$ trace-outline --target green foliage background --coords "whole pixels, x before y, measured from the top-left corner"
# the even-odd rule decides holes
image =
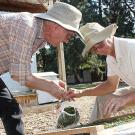
[[[119,27],[116,33],[116,36],[121,37],[131,38],[135,38],[135,1],[133,0],[82,0],[62,0],[62,2],[65,2],[70,4],[76,7],[81,11],[83,15],[82,17],[81,26],[89,22],[97,22],[104,26],[105,27],[112,23],[117,23],[118,27]],[[80,70],[85,70],[96,71],[98,74],[106,72],[105,71],[106,66],[105,61],[105,57],[103,56],[98,56],[94,54],[90,54],[84,58],[81,55],[84,45],[79,39],[73,38],[68,44],[64,46],[65,58],[66,72],[69,76],[69,74],[73,74],[77,77]],[[40,52],[37,56],[38,66],[38,71],[53,71],[57,73],[58,72],[57,61],[57,49],[50,46],[49,50],[44,48],[39,51]]]

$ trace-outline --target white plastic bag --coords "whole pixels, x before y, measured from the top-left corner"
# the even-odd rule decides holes
[[[79,112],[78,112],[77,108],[70,106],[63,108],[63,110],[61,111],[57,121],[57,128],[61,128],[70,127],[68,126],[72,127],[76,125],[77,125],[78,122],[80,118]]]

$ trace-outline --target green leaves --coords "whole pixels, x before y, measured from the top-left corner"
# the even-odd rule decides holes
[[[73,124],[77,124],[78,120],[79,122],[80,117],[79,113],[76,108],[75,108],[71,106],[67,106],[69,107],[65,107],[63,111],[62,109],[62,111],[58,118],[57,123],[57,128],[62,128],[73,125]]]
[[[135,1],[133,0],[79,0],[81,1],[75,0],[62,0],[62,1],[70,4],[76,7],[81,10],[83,16],[82,17],[81,25],[85,24],[89,22],[97,22],[104,26],[108,26],[111,22],[112,23],[116,22],[119,28],[117,29],[116,36],[121,37],[131,38],[135,38],[135,31],[134,27],[135,17]],[[105,58],[91,54],[90,54],[84,58],[83,58],[81,54],[84,47],[84,45],[79,39],[73,38],[68,44],[64,46],[65,59],[66,71],[67,74],[77,74],[80,70],[84,70],[88,69],[91,71],[97,70],[98,74],[105,72],[105,66],[106,68],[105,62]],[[49,50],[43,49],[38,55],[37,59],[38,65],[38,70],[43,71],[52,71],[56,72],[58,71],[57,62],[57,54],[56,49],[51,47]]]

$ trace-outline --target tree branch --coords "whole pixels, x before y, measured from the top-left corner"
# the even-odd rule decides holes
[[[131,7],[130,7],[126,1],[127,0],[124,0],[124,2],[131,12],[133,12],[135,16],[135,12]]]

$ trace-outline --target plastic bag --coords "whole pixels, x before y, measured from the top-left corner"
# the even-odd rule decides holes
[[[58,118],[57,123],[57,128],[64,128],[70,126],[77,125],[78,122],[80,118],[79,112],[78,112],[77,108],[70,106],[66,107],[61,111],[61,112]]]

